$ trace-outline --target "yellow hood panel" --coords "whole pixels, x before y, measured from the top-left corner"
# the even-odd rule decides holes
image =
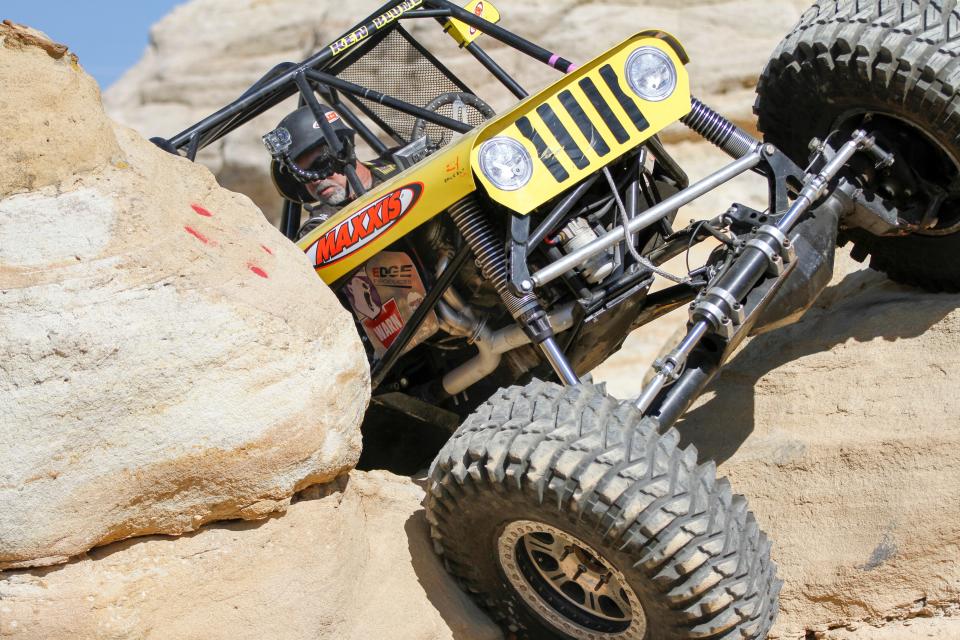
[[[673,47],[669,40],[645,32],[628,40],[574,71],[516,107],[507,115],[485,126],[472,153],[474,166],[479,168],[478,155],[482,142],[497,136],[506,136],[523,144],[533,158],[533,176],[527,185],[517,191],[501,191],[477,170],[477,176],[493,200],[520,214],[528,213],[614,161],[688,113],[691,108],[689,78],[680,55],[682,49]],[[665,53],[675,64],[677,75],[677,87],[669,97],[659,102],[642,100],[630,89],[624,76],[624,67],[629,56],[640,46],[654,47]]]
[[[488,122],[453,140],[447,147],[381,185],[342,210],[296,244],[305,251],[321,278],[330,285],[382,250],[477,189],[478,180],[493,200],[522,215],[530,212],[617,159],[689,112],[691,107],[689,80],[684,64],[687,58],[676,39],[661,32],[646,31],[629,39]],[[533,157],[534,171],[530,182],[518,191],[500,191],[478,171],[479,145],[496,136],[507,136],[523,144]],[[654,46],[669,56],[676,66],[677,86],[673,94],[661,102],[648,102],[637,97],[627,85],[623,70],[627,59],[638,46]]]

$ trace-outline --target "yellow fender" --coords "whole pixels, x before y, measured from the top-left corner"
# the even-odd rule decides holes
[[[449,145],[350,204],[298,242],[323,280],[330,285],[381,251],[476,190],[479,182],[491,199],[519,214],[528,214],[587,177],[616,160],[691,111],[689,80],[684,64],[689,60],[679,41],[665,32],[650,29],[625,40],[499,116],[454,139]],[[530,152],[535,168],[527,186],[515,191],[501,191],[479,172],[478,154],[482,143],[497,136],[507,136],[519,142]],[[673,61],[677,72],[677,89],[667,98],[658,102],[643,101],[630,90],[624,77],[624,65],[631,54],[643,45],[659,49]]]

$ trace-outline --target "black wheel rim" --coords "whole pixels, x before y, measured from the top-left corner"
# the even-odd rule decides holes
[[[860,169],[885,205],[894,208],[911,233],[930,236],[951,235],[960,231],[960,159],[956,158],[923,127],[900,115],[862,109],[850,109],[836,119],[834,129],[845,135],[860,127],[873,134],[882,148],[894,154],[896,161],[893,167],[883,175],[875,175],[869,165],[861,164]]]
[[[510,522],[500,535],[497,546],[501,567],[507,579],[526,604],[554,627],[579,640],[638,640],[644,637],[647,627],[647,620],[636,594],[616,567],[589,545],[571,534],[548,524],[526,520]]]

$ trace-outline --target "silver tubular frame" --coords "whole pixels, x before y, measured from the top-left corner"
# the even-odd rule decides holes
[[[733,162],[645,211],[627,224],[626,233],[634,234],[657,222],[674,211],[738,176],[756,167],[761,162],[762,156],[758,149]],[[625,233],[624,227],[620,225],[581,248],[570,253],[532,274],[530,278],[520,283],[520,288],[529,292],[554,280],[596,255],[605,251],[623,240]]]

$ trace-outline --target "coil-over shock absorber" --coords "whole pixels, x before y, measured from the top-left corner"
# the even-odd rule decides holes
[[[484,277],[493,284],[508,310],[515,319],[521,320],[532,312],[541,309],[535,294],[527,293],[520,297],[514,295],[509,289],[507,282],[507,273],[506,256],[502,239],[498,238],[475,198],[470,196],[450,206],[449,211],[461,234],[473,252]]]
[[[538,345],[560,379],[567,384],[579,384],[579,379],[557,344],[547,316],[535,294],[528,293],[518,296],[511,291],[507,281],[507,262],[503,239],[498,236],[474,195],[470,195],[449,207],[451,216],[474,255],[483,277],[492,283],[512,317],[522,326],[532,342]]]
[[[696,98],[692,98],[692,110],[680,121],[735,159],[739,159],[759,148],[761,142],[712,109]]]

